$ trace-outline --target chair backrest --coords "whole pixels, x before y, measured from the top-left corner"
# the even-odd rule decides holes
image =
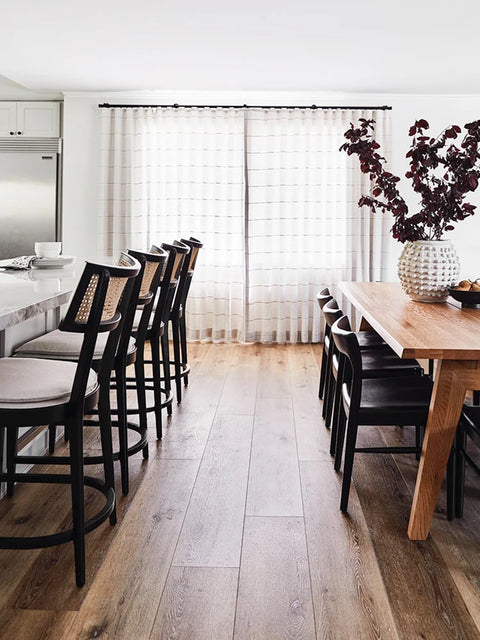
[[[339,307],[337,301],[333,297],[327,302],[326,302],[322,309],[323,315],[324,315],[327,327],[331,328],[338,319],[343,316],[343,313]]]
[[[132,330],[136,308],[143,307],[143,309],[136,333],[137,339],[145,339],[153,309],[153,302],[160,284],[162,275],[168,256],[167,252],[160,249],[155,251],[141,251],[129,250],[128,253],[144,264],[144,270],[142,279],[138,294],[135,298],[136,301],[131,310],[131,321],[127,330],[124,334],[127,347],[128,349],[128,341]]]
[[[180,269],[178,284],[172,306],[172,314],[178,314],[179,310],[185,303],[188,292],[192,271],[191,273],[190,265],[192,256],[191,247],[184,242],[175,240],[173,244],[177,251],[184,254],[181,270]]]
[[[168,320],[174,297],[176,292],[185,255],[188,255],[188,247],[184,249],[163,242],[160,248],[152,244],[151,251],[162,251],[166,253],[167,257],[162,274],[154,317],[152,324],[152,331],[159,335],[161,330],[162,323],[165,324]]]
[[[329,301],[333,299],[333,297],[328,287],[324,286],[319,291],[317,294],[317,301],[321,310],[323,310],[323,308]]]
[[[342,315],[332,326],[331,332],[336,348],[347,360],[349,366],[345,366],[343,377],[343,381],[347,386],[349,390],[351,408],[358,408],[360,401],[362,382],[362,361],[361,352],[357,336],[351,329],[351,325],[347,316]]]
[[[181,303],[185,311],[186,302],[190,288],[198,256],[199,251],[204,245],[198,240],[191,237],[187,240],[182,238],[181,242],[186,245],[190,248],[190,257],[188,273],[186,275],[186,283],[185,288],[183,292],[183,298]]]
[[[181,242],[185,244],[190,247],[191,251],[191,256],[189,269],[192,273],[195,268],[198,255],[199,251],[204,245],[196,238],[191,237],[188,239],[181,239]]]
[[[59,326],[61,331],[83,333],[84,337],[78,360],[70,401],[72,403],[83,401],[89,373],[92,363],[96,341],[99,332],[109,331],[111,336],[120,326],[122,303],[128,298],[134,279],[140,271],[140,264],[135,259],[122,256],[123,265],[109,265],[87,262],[66,314]],[[119,339],[117,334],[114,339]]]

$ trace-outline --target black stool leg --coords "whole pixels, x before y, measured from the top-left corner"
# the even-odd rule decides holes
[[[181,376],[181,359],[180,348],[179,331],[179,327],[178,320],[175,318],[172,322],[172,336],[174,351],[174,362],[175,378],[177,398],[177,403],[181,403],[182,399]]]
[[[164,376],[164,381],[165,389],[168,396],[171,390],[170,366],[169,343],[167,328],[167,324],[166,323],[164,334],[161,339],[162,357]],[[172,403],[169,403],[167,407],[167,412],[170,417],[172,414]]]
[[[479,406],[480,404],[480,391],[478,390],[474,390],[473,393],[473,405],[475,406]]]
[[[75,562],[76,583],[79,588],[85,584],[85,522],[84,489],[83,448],[83,428],[81,419],[76,419],[69,422],[70,450],[71,486],[73,525],[73,535]]]
[[[156,426],[156,431],[157,439],[162,439],[162,423],[161,406],[162,402],[161,381],[160,352],[160,340],[158,335],[152,335],[150,342],[151,346],[152,362],[152,372],[154,395],[154,406]]]
[[[135,366],[136,389],[139,414],[139,425],[143,432],[147,430],[147,413],[146,398],[145,365],[143,348],[137,351]],[[143,452],[144,459],[148,459],[149,455],[148,446],[146,442]]]
[[[50,454],[52,454],[55,452],[56,436],[56,425],[49,425],[48,430],[48,449]]]
[[[6,462],[7,472],[7,494],[10,498],[14,493],[14,483],[15,485],[14,477],[16,469],[16,463],[15,459],[17,454],[18,432],[18,427],[13,427],[11,428],[7,428],[7,458]]]
[[[119,456],[121,471],[122,494],[127,495],[129,491],[128,449],[127,403],[126,378],[126,371],[124,366],[118,366],[115,371],[118,420],[119,450]]]
[[[186,322],[184,313],[182,313],[179,322],[179,329],[181,345],[181,354],[182,352],[181,360],[186,366],[188,362],[187,348],[186,331]],[[184,385],[188,387],[188,375],[184,375]]]
[[[98,416],[104,469],[105,483],[108,488],[114,489],[114,465],[113,458],[112,433],[110,395],[109,382],[103,380],[100,386],[98,408]],[[110,516],[110,522],[113,526],[116,522],[116,507]],[[122,482],[123,480],[123,469],[122,471]]]

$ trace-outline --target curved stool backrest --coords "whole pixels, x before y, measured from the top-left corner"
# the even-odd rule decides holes
[[[116,329],[120,326],[121,318],[121,303],[128,282],[137,276],[140,270],[140,265],[137,260],[133,260],[127,265],[111,266],[87,261],[85,268],[66,314],[59,326],[60,331],[85,333],[78,360],[77,370],[71,396],[71,402],[81,400],[84,394],[94,353],[96,340],[99,332],[109,331],[111,337]],[[115,344],[119,336],[115,335],[110,344]]]

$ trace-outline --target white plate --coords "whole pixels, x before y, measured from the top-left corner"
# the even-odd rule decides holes
[[[35,268],[48,268],[52,269],[57,268],[61,268],[74,262],[75,258],[74,256],[59,256],[55,258],[44,258],[38,257],[33,260],[32,265]]]

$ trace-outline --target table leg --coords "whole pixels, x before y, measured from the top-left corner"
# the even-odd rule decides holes
[[[466,390],[474,388],[480,380],[479,362],[475,361],[444,360],[439,362],[436,373],[423,446],[409,522],[408,535],[411,540],[426,540],[448,460],[456,429],[460,416]]]

